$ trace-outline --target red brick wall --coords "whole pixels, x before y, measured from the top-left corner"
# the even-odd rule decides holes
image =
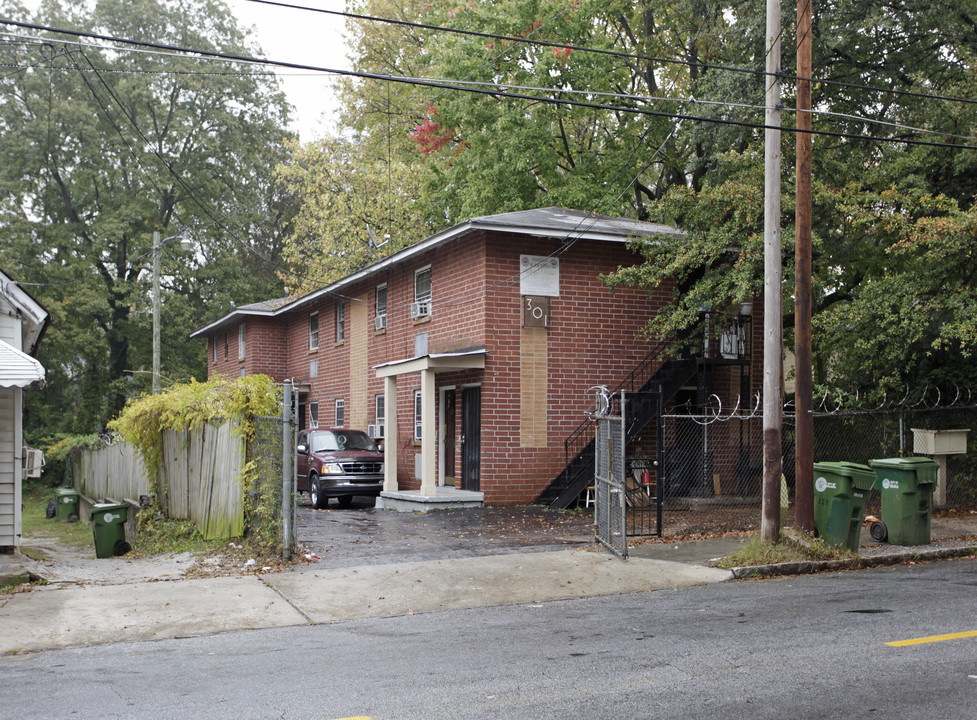
[[[484,238],[478,236],[449,244],[389,270],[371,282],[369,288],[373,293],[377,284],[387,282],[387,328],[385,332],[373,333],[369,350],[370,367],[413,357],[415,352],[415,337],[422,332],[428,334],[428,352],[437,353],[486,344],[484,294]],[[406,375],[398,378],[398,438],[385,438],[386,452],[398,452],[399,484],[400,489],[418,489],[420,484],[415,474],[415,457],[421,453],[420,443],[414,441],[414,391],[420,388],[420,375]],[[415,270],[431,265],[432,311],[430,320],[412,320],[408,307],[414,300],[414,284]],[[437,386],[458,385],[458,406],[461,398],[460,384],[478,382],[481,373],[438,373]],[[383,379],[371,378],[369,395],[384,393]],[[455,424],[460,439],[460,415]],[[460,478],[460,455],[457,464]],[[372,409],[368,417],[375,417]]]
[[[640,260],[622,244],[581,240],[566,247],[561,241],[523,235],[476,232],[394,266],[342,292],[348,303],[368,302],[368,423],[375,422],[374,395],[384,393],[384,380],[375,377],[375,366],[415,356],[415,335],[427,332],[429,352],[435,353],[483,345],[487,348],[486,370],[437,374],[437,387],[456,387],[456,476],[461,479],[462,390],[465,385],[481,385],[481,486],[487,504],[524,504],[532,501],[564,467],[564,440],[583,420],[593,397],[586,391],[594,385],[617,386],[658,344],[636,338],[648,318],[671,300],[672,287],[662,287],[650,298],[645,291],[622,287],[612,294],[599,279],[599,275]],[[320,424],[332,425],[335,398],[344,398],[350,418],[349,342],[335,343],[335,297],[325,297],[273,320],[248,319],[247,356],[242,364],[237,358],[237,325],[229,327],[227,359],[223,350],[223,331],[218,331],[219,360],[214,364],[212,344],[208,350],[209,374],[237,375],[240,368],[311,384],[307,400],[320,403]],[[551,326],[548,333],[547,428],[545,447],[520,447],[520,355],[521,301],[518,262],[522,253],[560,257],[560,296],[551,299]],[[398,452],[399,483],[402,490],[420,487],[413,468],[421,447],[413,439],[413,394],[420,385],[419,376],[398,377],[398,437],[385,439],[386,452]],[[432,317],[425,320],[411,320],[408,307],[414,300],[414,270],[431,265]],[[387,328],[379,333],[373,329],[375,290],[380,283],[387,283]],[[762,326],[754,321],[752,385],[759,389],[762,352]],[[319,348],[309,352],[308,315],[319,310]],[[718,380],[724,394],[734,390],[732,377]],[[318,377],[309,377],[309,362],[318,360]],[[762,318],[762,304],[754,303],[754,318]],[[347,307],[347,339],[351,313]]]
[[[623,288],[612,294],[600,280],[600,275],[639,260],[621,244],[578,241],[563,253],[560,241],[535,239],[529,249],[524,235],[491,242],[487,283],[492,287],[488,302],[490,351],[482,397],[482,485],[488,504],[530,503],[560,471],[565,463],[564,440],[583,421],[592,397],[587,388],[600,384],[614,387],[640,363],[657,343],[637,339],[638,333],[650,316],[667,301],[671,288],[663,288],[650,299],[645,291]],[[522,299],[517,279],[520,253],[539,255],[556,254],[560,262],[560,296],[551,298],[551,325],[548,331],[548,368],[547,445],[542,448],[519,447],[519,352]]]
[[[287,341],[281,329],[281,322],[278,318],[246,317],[214,332],[208,338],[208,378],[219,376],[238,377],[243,369],[247,375],[258,374],[266,374],[281,382],[287,375],[286,349]],[[239,360],[239,329],[242,322],[245,326],[245,357]],[[218,350],[216,363],[214,359],[214,345],[216,341]]]

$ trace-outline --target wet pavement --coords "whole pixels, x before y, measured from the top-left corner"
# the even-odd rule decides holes
[[[340,567],[440,560],[595,547],[592,511],[553,511],[538,507],[471,508],[424,513],[404,513],[373,509],[371,499],[357,497],[352,508],[340,508],[332,504],[327,509],[315,510],[303,500],[298,509],[296,527],[299,547],[319,557],[318,567]]]

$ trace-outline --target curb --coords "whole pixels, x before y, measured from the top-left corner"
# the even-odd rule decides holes
[[[937,548],[906,551],[897,551],[847,560],[790,562],[756,566],[734,567],[731,571],[735,579],[755,578],[769,576],[812,574],[819,572],[866,568],[899,564],[909,561],[927,561],[965,557],[977,554],[977,546],[969,545],[955,548]]]

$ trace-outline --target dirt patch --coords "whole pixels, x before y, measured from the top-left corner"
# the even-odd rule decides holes
[[[226,553],[204,556],[198,556],[185,552],[144,557],[126,556],[107,558],[95,558],[91,549],[61,542],[54,538],[32,537],[25,541],[22,552],[29,560],[26,568],[32,577],[53,584],[83,584],[114,585],[193,578],[251,574],[279,571],[288,565],[282,561],[251,557],[237,544],[229,542]]]

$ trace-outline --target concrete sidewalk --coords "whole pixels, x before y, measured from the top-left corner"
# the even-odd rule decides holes
[[[0,654],[5,655],[111,642],[176,638],[230,631],[324,623],[453,609],[518,604],[647,591],[719,582],[733,578],[731,572],[693,564],[636,558],[625,562],[607,553],[582,550],[566,550],[340,568],[318,569],[314,566],[268,574],[113,585],[40,586],[0,601]]]
[[[239,630],[294,626],[454,609],[523,604],[693,586],[730,580],[735,573],[705,566],[710,559],[733,554],[744,538],[731,537],[679,543],[648,542],[630,550],[630,560],[623,561],[594,543],[572,549],[495,548],[505,553],[474,556],[445,555],[398,563],[375,553],[339,555],[330,561],[296,566],[282,572],[188,579],[184,575],[194,559],[187,554],[155,559],[150,573],[133,572],[133,562],[123,557],[100,560],[80,558],[69,564],[75,576],[36,563],[37,574],[48,572],[52,585],[36,586],[29,591],[0,596],[0,655],[123,641],[168,639]],[[909,547],[878,545],[864,535],[859,559],[846,567],[972,555],[977,547],[977,515],[932,520],[932,545]],[[742,569],[735,576],[812,572],[835,569],[831,564],[814,562]],[[414,538],[414,558],[431,555],[436,546],[431,537]],[[89,573],[95,568],[112,582],[96,581]],[[356,556],[362,559],[345,567],[340,563]]]

